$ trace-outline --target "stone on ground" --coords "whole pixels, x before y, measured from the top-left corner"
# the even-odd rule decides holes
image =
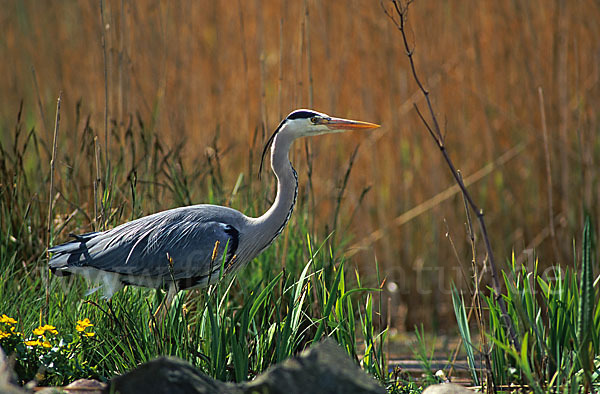
[[[0,349],[0,393],[5,394],[21,394],[26,392],[19,387],[15,385],[16,381],[14,374],[4,353],[1,347]]]
[[[472,394],[472,391],[460,385],[452,383],[444,383],[442,384],[438,384],[430,386],[425,389],[422,394]]]
[[[211,393],[234,394],[250,393],[289,394],[306,393],[383,394],[387,392],[373,378],[359,368],[333,340],[326,340],[292,358],[272,367],[252,381],[238,384],[220,382],[207,376],[185,361],[172,357],[162,357],[142,365],[132,372],[113,378],[105,392],[119,392],[123,394],[151,393],[196,394]]]

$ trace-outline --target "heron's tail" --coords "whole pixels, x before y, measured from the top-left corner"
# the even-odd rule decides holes
[[[53,254],[48,263],[50,269],[52,273],[58,276],[66,276],[71,275],[71,272],[67,269],[72,266],[77,266],[85,257],[82,259],[85,253],[88,253],[88,242],[99,236],[100,232],[93,232],[81,235],[70,234],[75,240],[66,243],[51,247],[48,251]]]

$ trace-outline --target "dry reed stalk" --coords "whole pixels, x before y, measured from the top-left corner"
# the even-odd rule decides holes
[[[42,126],[44,133],[44,135],[48,135],[47,128],[45,120],[45,115],[42,102],[41,99],[39,87],[35,67],[32,65],[31,67],[32,77],[36,94],[38,108],[40,115]]]
[[[284,21],[283,16],[280,20],[279,29],[279,53],[278,76],[278,96],[277,100],[278,104],[278,119],[283,119],[282,97],[283,75],[283,56],[284,40],[283,27]]]
[[[267,76],[265,60],[266,57],[264,45],[264,20],[261,7],[257,7],[258,18],[257,23],[257,53],[259,61],[260,81],[260,105],[262,126],[261,135],[263,140],[267,134],[268,120],[268,112],[266,106],[266,90]]]
[[[370,186],[363,187],[354,207],[348,218],[346,225],[346,226],[343,231],[343,233],[350,231],[350,227],[353,222],[359,207],[361,206],[366,196],[371,189],[373,187],[369,185]]]
[[[432,209],[453,196],[462,191],[458,184],[453,184],[452,186],[408,210],[390,221],[371,233],[366,237],[350,246],[346,253],[346,257],[350,257],[370,246],[377,241],[381,239],[386,235],[386,231],[393,226],[399,227],[409,222],[419,216]],[[463,184],[466,188],[479,181],[523,152],[528,145],[524,143],[520,143],[505,152],[493,162],[489,163],[464,179]]]
[[[558,7],[557,14],[558,21],[557,48],[558,63],[556,73],[558,92],[558,131],[560,143],[558,144],[559,152],[561,175],[561,187],[562,209],[565,215],[569,216],[570,198],[570,180],[571,172],[569,156],[569,132],[568,128],[569,112],[569,100],[568,61],[569,37],[567,12],[570,4],[567,0],[557,0]]]
[[[99,187],[101,182],[100,169],[100,148],[97,142],[97,136],[94,136],[94,150],[95,162],[96,176],[93,183],[94,189],[94,230],[98,231],[98,221],[100,217],[100,229],[104,230],[104,210],[102,198],[98,198]],[[99,201],[100,203],[100,216],[99,215]]]
[[[104,123],[105,145],[105,162],[108,163],[109,136],[108,131],[108,108],[109,104],[108,89],[108,65],[106,45],[106,38],[105,33],[106,27],[104,17],[104,0],[99,0],[100,7],[101,25],[101,44],[103,55],[103,62],[104,84]]]
[[[238,0],[238,11],[240,27],[240,42],[242,57],[244,81],[244,91],[243,96],[245,102],[248,106],[250,102],[249,83],[248,60],[246,35],[245,30],[245,20],[242,7],[242,1]],[[244,119],[245,119],[245,124],[240,125],[243,130],[248,130],[250,126],[250,112],[246,106],[246,108]],[[250,177],[252,173],[250,167],[249,169]],[[254,143],[250,144],[254,146]]]
[[[308,83],[308,103],[310,108],[313,108],[314,102],[314,92],[313,79],[312,68],[311,51],[310,26],[309,10],[308,1],[306,0],[304,2],[305,19],[304,28],[306,47],[307,61]]]
[[[598,120],[593,114],[598,102],[598,66],[591,54],[598,45],[600,5],[592,0],[583,0],[580,7],[567,6],[559,13],[559,1],[534,3],[506,3],[489,0],[469,8],[455,4],[440,8],[426,1],[411,9],[409,17],[415,35],[407,31],[410,44],[418,36],[423,85],[436,92],[432,102],[455,107],[448,124],[454,131],[447,142],[457,154],[470,150],[462,166],[466,180],[488,156],[489,148],[473,149],[472,140],[485,142],[486,124],[494,136],[497,155],[522,141],[530,141],[527,150],[539,148],[539,160],[525,153],[477,183],[489,210],[497,214],[489,224],[500,231],[493,247],[496,253],[543,241],[537,250],[542,268],[554,258],[548,228],[547,205],[541,124],[531,114],[540,110],[536,86],[543,85],[552,170],[554,213],[563,213],[560,143],[564,143],[558,131],[561,108],[558,82],[559,55],[566,64],[561,78],[568,82],[569,147],[571,203],[584,187],[584,201],[599,200],[597,153],[593,149]],[[244,27],[242,35],[235,8],[218,6],[219,24],[214,26],[207,1],[192,6],[181,4],[169,6],[173,23],[164,24],[164,12],[143,2],[104,1],[104,16],[111,29],[105,30],[111,111],[117,111],[117,62],[119,15],[124,10],[123,111],[147,122],[142,134],[136,121],[132,130],[137,139],[141,133],[151,147],[154,131],[169,145],[174,128],[191,141],[208,141],[217,102],[231,104],[231,126],[222,125],[222,138],[238,151],[224,162],[224,177],[234,180],[243,162],[252,170],[252,146],[239,151],[239,138],[258,136],[259,102],[259,65],[253,40],[259,8],[263,14],[268,117],[277,120],[300,101],[296,81],[301,74],[308,83],[305,53],[298,55],[298,24],[304,17],[303,2],[241,2]],[[445,181],[437,154],[419,132],[415,132],[417,118],[407,114],[416,100],[422,108],[425,100],[410,78],[408,62],[398,63],[403,55],[397,30],[382,20],[380,10],[359,1],[347,8],[340,2],[308,1],[310,9],[311,56],[315,104],[327,111],[358,111],[385,124],[362,141],[366,165],[352,171],[361,179],[367,179],[373,188],[349,228],[347,216],[337,232],[351,231],[358,242],[383,225],[389,224],[382,237],[389,240],[402,238],[401,242],[378,242],[374,246],[385,271],[408,270],[416,257],[438,252],[440,261],[450,262],[451,251],[446,243],[433,251],[426,243],[436,229],[429,227],[423,234],[422,225],[434,211],[428,211],[399,228],[389,220],[437,193],[433,179]],[[86,43],[100,41],[98,1],[67,6],[53,1],[22,10],[31,27],[31,35],[13,18],[6,19],[7,44],[0,51],[9,61],[0,67],[6,76],[1,82],[4,104],[24,98],[24,114],[34,111],[37,131],[48,130],[35,146],[51,162],[52,123],[40,124],[39,103],[43,103],[43,112],[56,105],[43,88],[57,84],[72,97],[82,97],[80,112],[90,114],[92,121],[83,145],[89,148],[90,156],[66,164],[73,169],[68,195],[92,218],[94,166],[93,135],[104,141],[102,120],[104,83],[100,48]],[[139,177],[139,213],[155,211],[173,203],[161,182],[162,174],[150,175],[150,153],[141,160],[125,147],[125,162],[135,163]],[[163,115],[154,129],[152,119],[155,88],[161,67],[159,47],[166,28],[170,38],[167,62],[177,65],[177,72],[169,72]],[[557,240],[563,257],[580,218],[572,203],[570,214],[554,219]],[[213,77],[209,56],[217,44],[224,88],[206,101]],[[317,198],[331,183],[333,171],[315,160],[313,179]],[[317,205],[316,227],[320,232],[334,209],[334,194],[330,200]],[[252,182],[246,195],[254,213],[264,201],[250,197],[261,194],[266,182]],[[450,220],[465,214],[454,207],[456,194],[435,209]],[[53,26],[47,15],[67,12],[82,15],[70,24]],[[363,182],[348,185],[346,203],[354,210]],[[63,135],[76,114],[63,103],[61,112]],[[585,148],[591,164],[580,163],[576,144],[578,125],[581,129],[579,144]],[[316,155],[334,146],[335,142],[327,138],[312,144]],[[114,164],[119,147],[109,120],[110,153]],[[411,296],[408,326],[412,326],[420,300]],[[61,148],[80,153],[75,140],[62,139]],[[244,78],[243,47],[248,49],[250,78]],[[203,183],[192,185],[194,196],[206,193]],[[559,17],[563,18],[562,39],[568,39],[559,46]],[[188,162],[197,156],[191,148],[182,158]],[[32,79],[31,64],[35,64],[39,90]],[[362,270],[369,270],[368,258],[357,262]],[[523,33],[519,40],[509,40],[515,30]],[[282,98],[277,107],[279,75]],[[304,156],[302,143],[293,154]],[[586,165],[584,180],[580,175],[580,164]],[[5,121],[11,105],[3,105]],[[46,221],[47,205],[42,207],[42,219]],[[469,24],[451,23],[457,20],[471,20]],[[31,113],[23,124],[30,128]],[[248,117],[249,127],[243,127],[244,117]],[[307,105],[307,89],[301,85]],[[248,90],[253,101],[244,100]],[[43,35],[54,28],[57,34]],[[58,238],[55,221],[53,235]]]
[[[306,65],[308,77],[308,104],[309,108],[313,108],[314,104],[313,97],[314,88],[313,85],[311,51],[310,28],[309,8],[307,0],[304,0],[304,18],[301,24],[302,43],[303,42],[306,53]],[[313,171],[314,153],[312,147],[312,141],[309,139],[304,139],[304,145],[305,155],[307,163],[307,177],[306,192],[310,205],[311,212],[316,212],[316,205],[313,180]],[[315,225],[314,214],[310,219],[310,228],[313,234],[315,231]],[[304,78],[301,75],[301,80]]]
[[[391,328],[391,298],[392,297],[388,296],[387,301],[387,313],[386,330],[388,330],[388,333]],[[391,340],[387,340],[386,345],[387,360],[388,364],[391,359],[391,355],[390,346]],[[385,330],[381,330],[382,332]]]
[[[127,53],[126,48],[127,42],[126,33],[127,25],[126,27],[125,6],[125,0],[121,0],[120,9],[120,21],[119,38],[118,61],[118,90],[117,95],[118,121],[123,123],[125,111],[125,106],[124,99],[125,101],[124,74],[123,68]]]
[[[560,259],[560,254],[557,242],[554,222],[553,193],[552,189],[553,185],[552,179],[550,151],[545,109],[543,91],[542,86],[538,87],[538,92],[542,130],[544,148],[545,168],[546,172],[548,207],[548,215],[550,234],[555,255],[555,258],[559,263]]]
[[[57,144],[58,135],[60,123],[60,109],[62,97],[62,91],[58,95],[53,140],[52,156],[50,163],[50,181],[49,200],[47,224],[46,256],[48,260],[50,258],[48,250],[52,241],[52,218],[54,194],[54,175]],[[45,303],[43,313],[44,319],[45,321],[48,315],[49,295],[49,271],[47,268],[43,270],[43,281],[45,284]]]
[[[334,245],[337,237],[337,233],[336,235],[338,224],[339,214],[344,193],[345,193],[347,187],[350,174],[352,170],[355,159],[357,155],[358,151],[360,145],[356,145],[355,149],[350,157],[342,183],[336,198],[336,202],[334,211],[332,231],[333,235],[331,239]]]
[[[61,225],[55,231],[55,235],[58,236],[59,236],[66,227],[75,216],[77,214],[80,212],[79,208],[75,208],[69,215]]]
[[[517,256],[515,263],[516,266],[520,266],[526,262],[526,259],[531,258],[531,252],[534,250],[539,249],[539,247],[550,235],[550,229],[549,225],[547,225],[539,231],[523,249],[520,255]],[[564,214],[560,213],[554,216],[554,223],[560,223],[564,218]]]

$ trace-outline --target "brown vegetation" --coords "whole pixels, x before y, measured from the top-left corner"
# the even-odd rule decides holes
[[[110,157],[125,157],[124,170],[114,182],[127,192],[131,171],[145,161],[149,170],[196,174],[187,178],[190,195],[176,198],[162,190],[176,185],[148,187],[143,204],[133,215],[146,214],[183,203],[207,201],[205,177],[218,159],[225,195],[230,195],[240,172],[255,179],[263,139],[292,108],[305,107],[382,124],[374,133],[324,137],[296,145],[293,160],[301,177],[301,198],[317,211],[315,227],[322,235],[333,227],[336,202],[353,149],[360,144],[341,207],[336,240],[344,241],[352,262],[366,272],[373,272],[376,258],[387,281],[392,299],[392,316],[400,330],[417,322],[437,323],[451,317],[450,281],[462,282],[461,268],[469,272],[470,246],[465,234],[463,201],[437,149],[426,134],[414,110],[412,102],[422,100],[411,76],[400,37],[376,1],[256,1],[138,2],[105,0],[103,29],[99,2],[15,2],[0,11],[3,34],[0,38],[0,128],[3,140],[10,141],[20,100],[24,100],[23,118],[27,132],[34,126],[40,139],[43,173],[48,175],[57,96],[64,91],[54,189],[61,193],[55,213],[64,219],[76,209],[84,232],[94,226],[95,135],[102,164],[107,140]],[[409,34],[415,45],[415,59],[445,131],[447,147],[479,205],[485,210],[492,244],[500,265],[514,252],[526,262],[528,250],[534,247],[543,265],[572,262],[572,238],[580,233],[583,209],[590,209],[599,224],[600,92],[600,7],[593,1],[542,0],[522,2],[418,0],[410,9]],[[161,143],[156,156],[134,144],[133,134]],[[131,194],[118,196],[127,203],[121,221],[131,218]],[[268,203],[258,191],[251,211],[261,211]],[[104,135],[105,86],[108,90],[108,138]],[[163,167],[164,157],[175,152],[174,165]],[[29,162],[31,176],[47,181]],[[147,173],[135,173],[140,183],[151,178]],[[479,263],[484,259],[484,247],[478,242]],[[546,138],[543,132],[541,103],[545,110]],[[102,40],[106,42],[106,86]],[[249,209],[236,200],[226,201],[241,209]]]

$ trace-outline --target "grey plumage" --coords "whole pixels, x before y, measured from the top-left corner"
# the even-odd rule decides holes
[[[240,269],[270,245],[283,230],[292,213],[297,194],[297,175],[287,157],[292,141],[300,137],[356,129],[365,129],[378,127],[374,124],[335,118],[311,110],[296,110],[282,121],[267,143],[271,143],[271,166],[278,180],[277,195],[271,208],[263,215],[257,218],[251,218],[231,208],[204,204],[177,208],[150,215],[121,225],[106,231],[73,236],[73,241],[50,248],[52,255],[48,265],[54,274],[64,276],[74,273],[83,275],[92,281],[101,283],[106,297],[110,297],[124,285],[136,285],[156,288],[166,286],[178,290],[215,283],[221,275],[221,266],[225,267],[224,274]]]
[[[49,265],[52,271],[58,275],[67,275],[75,271],[87,270],[87,276],[99,275],[94,270],[117,274],[122,284],[132,284],[153,287],[159,287],[174,279],[181,289],[207,284],[210,275],[213,283],[219,276],[218,271],[224,261],[226,267],[234,258],[239,247],[240,229],[245,229],[247,218],[238,211],[225,207],[210,205],[196,205],[161,212],[126,223],[107,231],[92,233],[76,236],[74,241],[51,248],[50,252],[54,253]],[[216,247],[217,253],[212,257]]]

